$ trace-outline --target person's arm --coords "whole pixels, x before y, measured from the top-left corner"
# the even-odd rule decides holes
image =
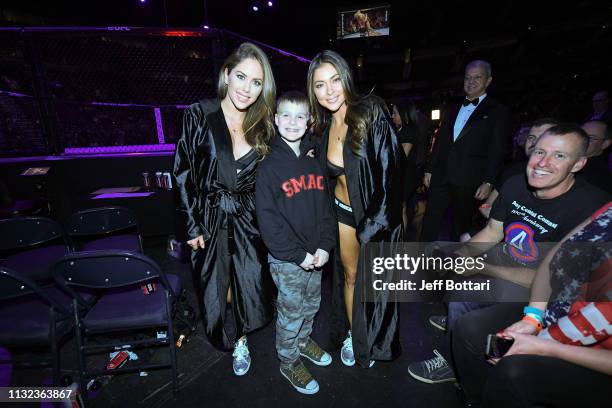
[[[530,287],[532,282],[535,271],[528,268],[499,266],[486,263],[484,269],[479,271],[475,270],[464,273],[464,276],[469,276],[478,273],[493,277],[499,278],[516,283],[522,286]],[[504,236],[503,227],[503,222],[490,218],[485,227],[471,238],[468,242],[472,244],[479,243],[476,246],[472,245],[479,253],[485,252],[503,240]],[[457,253],[468,256],[468,247],[464,247]],[[475,254],[470,251],[469,256],[475,256]]]
[[[202,237],[201,243],[210,237],[210,233],[203,228],[200,224],[204,216],[201,212],[200,203],[202,199],[200,189],[198,185],[202,180],[197,180],[196,167],[196,157],[197,146],[194,146],[194,132],[201,126],[199,118],[195,111],[196,107],[191,107],[186,109],[183,116],[182,131],[181,136],[176,145],[173,169],[173,174],[177,197],[176,204],[177,223],[184,223],[186,226],[186,240],[192,241]]]
[[[512,282],[527,288],[531,287],[536,270],[523,267],[514,267],[494,265],[485,263],[485,268],[478,273]]]
[[[336,246],[337,234],[337,221],[334,216],[333,213],[331,201],[328,194],[329,185],[328,181],[324,181],[326,191],[322,192],[319,202],[319,214],[321,214],[320,219],[316,221],[319,222],[321,230],[320,235],[320,241],[317,247],[329,253]]]
[[[484,218],[488,219],[489,218],[492,206],[499,194],[500,193],[496,190],[498,189],[493,189],[492,191],[485,202],[479,206],[479,210],[481,214]]]
[[[490,217],[485,227],[473,236],[468,242],[473,243],[479,243],[479,250],[482,244],[486,245],[481,247],[485,250],[490,248],[504,239],[503,222],[497,220]],[[486,244],[490,244],[487,248]]]
[[[608,375],[612,375],[612,350],[603,349],[563,344],[529,335],[515,332],[507,332],[508,336],[514,338],[514,342],[507,354],[503,357],[514,355],[533,355],[546,356],[560,359]]]
[[[275,193],[273,187],[270,182],[265,166],[260,165],[258,169],[256,178],[255,201],[255,207],[258,225],[264,242],[270,253],[279,260],[292,262],[299,265],[307,258],[307,252],[288,239],[285,232],[288,228],[282,223],[283,218],[279,216],[280,212],[276,204],[278,197],[275,197]]]

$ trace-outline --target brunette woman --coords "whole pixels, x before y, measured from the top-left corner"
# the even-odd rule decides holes
[[[372,366],[375,360],[391,360],[400,354],[398,305],[389,291],[370,291],[371,269],[364,263],[361,250],[364,245],[383,242],[398,242],[402,240],[402,182],[401,165],[404,154],[400,146],[384,102],[373,95],[361,96],[356,92],[349,66],[341,56],[333,51],[326,50],[318,54],[311,62],[308,73],[308,92],[313,114],[315,131],[322,135],[320,159],[334,188],[332,200],[336,212],[339,238],[339,251],[335,252],[336,265],[333,282],[332,315],[332,342],[339,346],[342,342],[341,359],[346,366],[353,366],[356,360],[364,367]],[[365,294],[368,290],[372,297],[366,303]]]

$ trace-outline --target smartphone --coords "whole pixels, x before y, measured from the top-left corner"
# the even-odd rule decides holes
[[[504,356],[508,351],[514,342],[514,339],[510,338],[503,337],[499,337],[495,334],[489,334],[487,337],[487,343],[486,347],[485,354],[488,358],[500,358]]]

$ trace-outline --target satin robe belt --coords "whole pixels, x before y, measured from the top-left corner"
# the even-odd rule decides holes
[[[239,199],[240,192],[233,192],[230,190],[223,184],[217,181],[214,181],[211,186],[211,190],[207,196],[207,204],[210,209],[219,209],[224,213],[225,223],[222,219],[222,226],[227,228],[228,246],[229,254],[231,255],[235,253],[234,233],[234,217],[239,217],[243,214],[243,209]]]

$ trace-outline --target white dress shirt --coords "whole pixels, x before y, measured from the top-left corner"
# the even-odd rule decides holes
[[[477,107],[486,98],[487,94],[486,93],[478,97],[479,101],[477,106],[475,106],[472,104],[465,106],[462,105],[458,113],[456,120],[454,124],[453,135],[453,141],[455,141],[459,135],[472,114]]]

